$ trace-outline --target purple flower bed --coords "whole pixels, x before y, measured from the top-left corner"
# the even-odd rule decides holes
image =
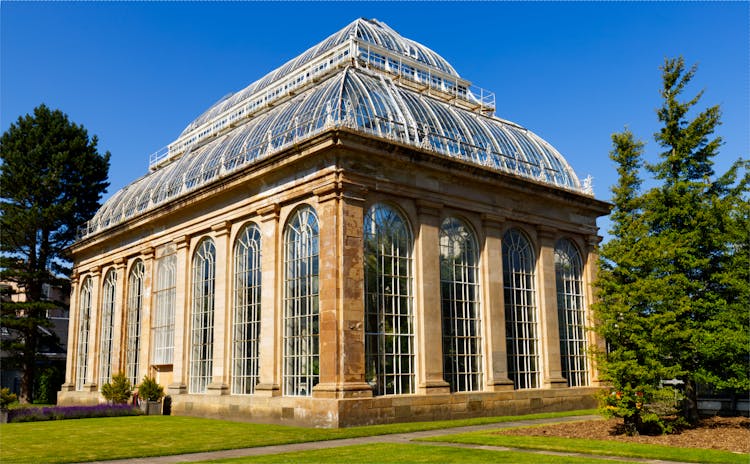
[[[128,404],[101,404],[93,406],[74,406],[46,407],[38,408],[32,407],[15,409],[8,411],[8,422],[24,422],[56,420],[104,417],[114,417],[139,415],[143,412],[136,407]]]

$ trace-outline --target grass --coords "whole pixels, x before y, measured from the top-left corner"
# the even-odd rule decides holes
[[[597,454],[632,458],[630,457],[689,462],[709,463],[748,464],[750,458],[749,454],[741,454],[725,451],[690,448],[681,448],[659,445],[622,443],[613,441],[564,438],[552,437],[499,435],[491,431],[482,431],[426,438],[422,441],[433,441],[494,446],[562,452],[571,452],[589,454]]]
[[[68,420],[62,421],[5,424],[0,427],[0,461],[4,463],[40,462],[57,463],[157,456],[219,450],[368,436],[504,422],[524,419],[551,418],[592,413],[594,411],[575,411],[564,413],[554,413],[512,417],[479,418],[449,421],[421,422],[357,427],[342,429],[319,429],[273,425],[266,425],[177,416],[143,416]]]
[[[293,464],[319,463],[324,464],[330,463],[367,464],[373,463],[382,464],[411,463],[470,463],[474,464],[515,463],[521,464],[542,462],[553,464],[603,464],[622,463],[623,461],[602,460],[591,458],[545,455],[540,460],[540,455],[526,452],[511,452],[436,446],[397,444],[375,444],[341,447],[310,451],[209,461],[208,462],[226,464],[234,463]]]

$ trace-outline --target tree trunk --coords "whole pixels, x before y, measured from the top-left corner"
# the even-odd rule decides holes
[[[684,417],[689,423],[694,424],[698,421],[699,417],[697,394],[697,390],[695,382],[693,379],[687,379],[685,383],[685,394]]]

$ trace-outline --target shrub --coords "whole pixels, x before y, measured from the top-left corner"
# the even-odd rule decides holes
[[[2,388],[0,391],[0,409],[7,409],[8,406],[16,401],[18,396],[10,392],[9,388]]]
[[[22,408],[9,411],[8,416],[8,422],[26,422],[85,418],[108,417],[131,416],[143,414],[139,409],[130,405],[118,404],[101,404],[94,406],[43,407],[38,407]]]
[[[642,387],[637,389],[626,386],[620,390],[602,393],[600,397],[600,409],[606,416],[624,418],[624,430],[627,435],[651,435],[677,432],[686,425],[685,421],[681,420],[678,414],[680,406],[683,400],[683,396],[678,390],[668,387],[655,389]]]
[[[129,380],[124,373],[119,373],[114,375],[111,381],[103,385],[101,392],[105,399],[116,404],[123,404],[127,403],[131,396],[133,388]]]
[[[138,394],[141,399],[149,401],[158,401],[164,396],[164,392],[163,387],[156,382],[154,378],[147,375],[143,379],[141,383],[138,387]]]

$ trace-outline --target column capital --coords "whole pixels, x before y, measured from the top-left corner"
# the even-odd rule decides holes
[[[339,198],[340,188],[339,183],[335,181],[332,181],[313,190],[313,194],[317,197],[318,203],[323,203]]]
[[[97,277],[100,275],[101,275],[102,266],[98,265],[97,265],[88,270],[88,274],[89,273],[91,277]]]
[[[148,246],[140,251],[140,257],[144,260],[149,260],[154,258],[155,252],[155,248],[152,246]]]
[[[484,228],[501,229],[507,218],[504,215],[492,213],[482,213],[481,216],[482,224]]]
[[[190,236],[188,235],[183,235],[178,237],[173,241],[175,245],[178,250],[181,249],[187,248],[189,245]]]
[[[600,236],[595,234],[584,236],[585,242],[589,247],[594,248],[598,246],[604,238]]]
[[[124,258],[121,257],[116,259],[113,262],[115,267],[118,271],[123,269],[124,267],[125,269],[126,261]]]
[[[257,212],[260,216],[262,222],[268,222],[272,220],[278,220],[280,215],[280,208],[278,203],[273,203],[266,206],[260,208]]]
[[[232,222],[228,221],[222,221],[218,223],[211,226],[211,231],[214,232],[216,237],[219,237],[224,235],[228,235],[231,229]]]
[[[417,199],[415,202],[419,214],[429,216],[439,216],[442,208],[444,207],[442,203],[421,199]]]
[[[545,240],[554,240],[558,234],[558,229],[545,225],[538,225],[536,229],[539,238]]]

